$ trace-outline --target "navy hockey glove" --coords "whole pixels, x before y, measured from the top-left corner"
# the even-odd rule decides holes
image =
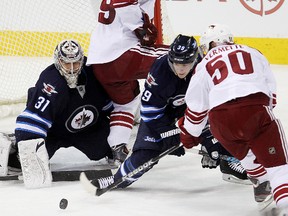
[[[134,30],[135,34],[140,41],[141,45],[146,46],[150,46],[154,44],[155,44],[158,35],[158,31],[154,24],[150,21],[148,14],[144,13],[143,14],[143,26],[138,28]]]
[[[202,133],[201,136],[203,139],[201,142],[202,146],[202,150],[206,151],[208,154],[210,158],[206,157],[208,156],[203,156],[202,161],[201,159],[202,167],[204,168],[208,168],[212,169],[217,167],[219,165],[220,161],[219,154],[220,154],[221,146],[217,139],[213,137],[213,136],[210,131],[209,126],[205,128]]]
[[[172,128],[171,130],[161,133],[161,138],[163,138],[163,147],[162,151],[165,151],[173,146],[178,145],[179,145],[180,141],[180,137],[179,135],[180,131],[179,128]],[[183,146],[182,146],[177,149],[169,154],[170,155],[174,155],[179,157],[185,154],[185,150],[184,150]]]
[[[209,154],[205,155],[204,154],[201,160],[202,167],[205,168],[213,169],[217,167],[219,164],[218,160],[211,159],[211,156],[210,158]],[[201,146],[201,150],[204,152],[208,153],[205,147],[206,146]]]

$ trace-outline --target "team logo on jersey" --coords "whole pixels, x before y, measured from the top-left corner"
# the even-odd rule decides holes
[[[55,94],[58,93],[55,89],[55,87],[50,84],[43,83],[44,89],[43,87],[42,92],[46,93],[48,96],[51,96],[54,92]]]
[[[146,82],[149,87],[151,87],[153,85],[159,85],[155,82],[155,78],[149,73],[145,82]]]
[[[86,105],[76,109],[68,119],[66,122],[66,127],[70,132],[75,133],[93,125],[96,123],[99,115],[98,111],[95,106],[90,105]]]
[[[154,137],[146,136],[144,137],[144,141],[149,142],[156,142],[156,139]]]

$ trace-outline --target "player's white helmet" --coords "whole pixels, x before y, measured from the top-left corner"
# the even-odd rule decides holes
[[[208,27],[201,36],[200,39],[200,47],[203,53],[205,54],[209,51],[211,42],[215,42],[218,46],[219,45],[226,43],[230,43],[233,44],[234,42],[233,35],[230,30],[228,26],[221,24],[212,24],[208,26]]]
[[[81,72],[82,67],[83,65],[84,57],[83,50],[79,43],[75,40],[62,40],[56,47],[54,53],[54,63],[56,67],[59,71],[61,75],[65,77],[67,83],[70,88],[74,88],[77,86],[78,78],[78,77]]]

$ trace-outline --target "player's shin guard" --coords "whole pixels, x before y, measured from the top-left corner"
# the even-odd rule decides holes
[[[49,157],[45,145],[44,139],[40,138],[41,139],[36,139],[24,141],[20,141],[18,144],[20,161],[22,170],[24,183],[27,188],[38,188],[51,186],[52,178],[51,171],[49,167]]]
[[[132,131],[135,113],[140,102],[140,93],[139,95],[135,97],[132,101],[126,104],[121,104],[113,103],[114,107],[114,109],[111,114],[110,117],[110,133],[107,139],[110,146],[111,147],[118,145],[122,143],[127,144],[129,143],[129,139]]]
[[[287,164],[280,166],[276,167],[266,168],[268,174],[270,178],[270,183],[272,188],[273,194],[274,199],[278,208],[284,208],[288,209],[288,186],[287,188],[288,182],[288,164]]]

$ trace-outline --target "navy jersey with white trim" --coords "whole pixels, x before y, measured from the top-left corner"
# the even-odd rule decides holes
[[[171,69],[168,62],[168,55],[164,55],[158,59],[153,64],[145,82],[145,88],[142,95],[141,100],[141,109],[140,111],[142,120],[153,130],[160,134],[169,130],[176,128],[175,123],[176,119],[177,119],[184,115],[184,112],[186,108],[186,104],[184,99],[187,88],[192,75],[192,71],[183,79],[178,78]]]
[[[102,120],[107,119],[113,107],[112,103],[104,90],[94,76],[91,67],[84,66],[78,79],[78,83],[76,88],[69,88],[65,79],[59,72],[53,64],[49,66],[41,73],[36,85],[28,90],[28,98],[26,108],[17,118],[15,132],[17,142],[23,140],[38,138],[45,138],[49,133],[55,137],[61,137],[70,136],[74,134],[85,133],[95,130],[99,127]]]

